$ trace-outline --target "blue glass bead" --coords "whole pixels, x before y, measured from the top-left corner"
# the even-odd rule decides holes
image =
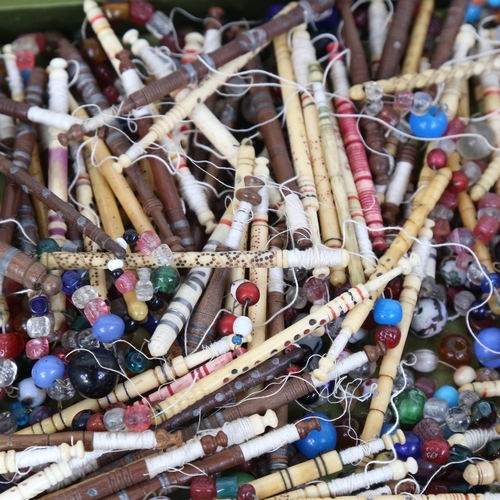
[[[35,316],[43,316],[49,313],[50,306],[48,298],[42,295],[32,298],[29,302],[29,308],[31,313]]]
[[[477,336],[478,340],[486,347],[481,346],[478,341],[474,341],[474,351],[477,359],[480,364],[486,367],[493,368],[500,368],[500,354],[496,354],[493,352],[500,352],[500,328],[494,327],[483,329]]]
[[[82,279],[79,273],[73,270],[69,270],[64,272],[61,277],[62,283],[62,292],[68,295],[72,295],[76,290],[81,287],[82,283]]]
[[[29,413],[27,407],[20,402],[15,402],[10,405],[11,411],[18,425],[22,426],[26,425],[29,421]]]
[[[398,429],[398,427],[395,427],[393,423],[386,423],[388,424],[383,424],[380,435],[382,435],[381,436],[390,432],[390,435],[395,435],[395,434]],[[392,432],[391,430],[392,428]]]
[[[157,327],[159,323],[160,319],[150,313],[149,313],[145,321],[140,324],[141,328],[145,329],[148,333],[153,334]]]
[[[403,315],[401,306],[399,302],[393,299],[379,299],[375,304],[373,313],[374,319],[378,324],[383,325],[397,325],[402,319]]]
[[[32,369],[31,375],[36,385],[43,389],[49,389],[57,379],[63,378],[65,370],[65,365],[61,359],[53,355],[49,355],[43,357],[35,363]]]
[[[493,288],[498,290],[500,287],[500,275],[497,273],[488,273],[487,275],[491,281],[493,286]],[[491,289],[490,283],[489,282],[486,277],[484,277],[481,282],[480,286],[483,293],[490,293]]]
[[[487,5],[491,8],[499,8],[500,6],[500,1],[498,0],[487,0]]]
[[[279,12],[285,7],[285,3],[273,3],[269,8],[267,13],[264,18],[265,21],[267,21],[274,17]]]
[[[337,433],[334,425],[326,415],[321,413],[311,413],[306,417],[306,421],[312,417],[318,417],[321,426],[321,430],[313,430],[304,438],[295,442],[297,449],[305,456],[309,459],[315,458],[320,454],[334,449],[337,442]]]
[[[421,451],[423,443],[422,437],[417,434],[413,432],[408,431],[404,431],[405,436],[406,440],[405,444],[396,443],[394,446],[397,456],[398,460],[406,460],[411,457],[417,460],[421,457]]]
[[[466,10],[464,20],[464,22],[469,23],[475,22],[475,21],[479,20],[481,13],[482,8],[481,5],[474,5],[473,3],[469,3]]]
[[[39,256],[43,253],[61,252],[61,249],[55,240],[51,238],[45,238],[40,241],[36,247],[36,252],[37,256]]]
[[[469,316],[474,319],[479,320],[485,319],[491,312],[489,307],[487,303],[481,304],[485,301],[480,300],[476,300],[471,303]]]
[[[239,335],[234,335],[231,340],[234,345],[242,345],[243,341],[243,338]]]
[[[434,393],[433,398],[440,398],[445,399],[448,403],[448,407],[451,408],[457,406],[458,402],[459,394],[456,388],[446,385],[441,387]]]
[[[92,333],[97,340],[104,343],[111,343],[119,339],[123,336],[125,329],[125,323],[119,316],[112,314],[107,314],[98,318],[92,326]]]
[[[417,115],[410,113],[409,123],[415,136],[422,138],[430,138],[435,139],[441,137],[446,131],[448,125],[445,113],[433,105],[425,115]]]
[[[135,350],[131,350],[126,357],[126,366],[128,370],[134,373],[141,373],[145,371],[148,361],[146,357],[141,353]]]

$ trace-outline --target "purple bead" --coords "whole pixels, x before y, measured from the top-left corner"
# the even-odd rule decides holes
[[[111,343],[119,339],[123,336],[125,329],[125,323],[119,316],[112,314],[108,314],[102,316],[96,320],[92,327],[92,332],[95,338],[101,342],[106,343]]]
[[[51,355],[44,357],[36,362],[32,369],[31,375],[36,385],[41,388],[46,389],[52,386],[54,382],[64,376],[65,369],[65,365],[58,357]]]
[[[415,380],[414,387],[420,389],[425,394],[428,399],[431,398],[436,390],[436,386],[435,382],[431,379],[427,377],[420,377]]]
[[[421,451],[423,440],[420,436],[413,432],[408,431],[404,431],[405,436],[406,440],[405,444],[397,443],[394,445],[398,460],[405,460],[411,457],[416,460],[421,458]]]

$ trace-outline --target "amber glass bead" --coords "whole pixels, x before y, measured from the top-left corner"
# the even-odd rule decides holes
[[[471,406],[471,417],[472,421],[477,427],[482,428],[486,428],[492,425],[496,422],[497,414],[497,407],[493,402],[481,399],[481,400],[474,402]]]
[[[96,65],[98,65],[108,60],[108,59],[102,47],[97,38],[93,37],[92,38],[88,38],[83,41],[81,49],[87,59]]]
[[[450,453],[451,446],[446,439],[440,438],[431,438],[425,440],[422,446],[422,458],[429,462],[438,464],[442,465],[447,463]]]
[[[412,432],[419,435],[425,440],[433,438],[444,438],[444,432],[435,419],[431,418],[423,418],[420,422],[413,427]]]
[[[450,334],[443,338],[440,344],[440,355],[442,360],[456,367],[467,364],[471,358],[473,352],[471,344],[465,337],[457,334]]]
[[[480,367],[476,372],[476,381],[479,382],[491,381],[495,381],[500,379],[500,374],[495,369],[487,367]]]
[[[121,2],[117,3],[109,1],[102,5],[106,16],[110,22],[123,21],[128,20],[129,16],[129,6],[128,2]]]
[[[358,445],[359,441],[358,437],[360,436],[365,422],[359,417],[354,415],[346,415],[335,421],[335,427],[337,431],[337,449],[346,449]]]

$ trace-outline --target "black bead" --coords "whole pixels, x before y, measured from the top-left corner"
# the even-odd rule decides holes
[[[77,414],[73,419],[71,428],[75,431],[85,431],[87,422],[96,412],[92,410],[84,410],[78,413]]]
[[[319,398],[319,396],[317,392],[313,391],[298,399],[299,402],[304,405],[310,405],[315,403]]]
[[[139,322],[138,322],[127,316],[123,317],[123,318],[125,325],[125,333],[134,333],[139,327]]]
[[[153,295],[152,299],[146,302],[147,305],[150,311],[157,311],[161,309],[163,307],[164,303],[163,299],[162,299],[155,294],[156,295]]]
[[[124,272],[122,268],[119,268],[112,271],[111,270],[111,275],[116,279],[120,277]]]
[[[124,232],[123,237],[123,238],[129,245],[137,242],[139,238],[139,234],[134,230],[133,229],[129,229]]]

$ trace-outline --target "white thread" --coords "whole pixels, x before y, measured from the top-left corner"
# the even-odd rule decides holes
[[[244,231],[251,219],[250,215],[252,210],[252,205],[248,202],[244,201],[240,201],[238,209],[234,215],[234,219],[226,239],[225,245],[230,248],[235,250],[239,248],[240,242]]]
[[[6,70],[7,74],[7,79],[12,99],[17,101],[22,99],[24,95],[24,84],[21,73],[17,65],[16,61],[16,57],[12,50],[12,45],[7,45],[3,47],[4,57],[3,57]]]
[[[382,439],[377,439],[370,442],[366,443],[340,451],[339,454],[341,458],[341,462],[345,465],[349,464],[353,464],[362,460],[366,456],[373,455],[387,448]]]
[[[205,32],[205,36],[203,44],[203,53],[208,54],[216,50],[221,47],[222,41],[222,31],[219,29],[207,29]]]
[[[112,122],[119,114],[119,108],[113,106],[102,112],[97,114],[92,117],[87,119],[83,122],[82,126],[84,133],[88,133],[98,129]]]
[[[364,351],[359,351],[341,359],[337,361],[335,368],[327,373],[326,380],[322,381],[318,380],[312,375],[311,376],[312,381],[315,387],[322,387],[327,383],[334,380],[339,377],[346,374],[368,362],[368,359]]]
[[[411,173],[413,166],[410,162],[404,161],[397,161],[396,167],[386,191],[386,203],[392,203],[398,207],[399,207],[403,200],[410,178]]]
[[[289,193],[284,198],[284,207],[287,219],[287,225],[292,235],[298,232],[306,231],[310,233],[308,220],[302,204],[298,195],[294,193]]]
[[[280,448],[284,445],[294,442],[301,438],[295,425],[289,424],[270,432],[262,436],[260,436],[240,445],[241,452],[245,458],[245,461],[265,454]]]
[[[228,439],[228,446],[245,442],[255,437],[255,433],[252,426],[251,422],[248,417],[244,417],[233,421],[225,423],[222,427],[222,430],[226,435]]]
[[[344,251],[340,249],[317,246],[304,250],[293,249],[286,252],[286,255],[288,267],[298,268],[313,269],[319,267],[344,267],[342,256]]]
[[[200,441],[197,439],[186,443],[182,446],[176,449],[158,455],[151,458],[146,458],[145,460],[150,480],[165,471],[182,465],[205,455]]]
[[[295,29],[292,36],[292,51],[291,58],[297,83],[302,87],[307,88],[309,84],[309,70],[308,65],[316,60],[316,52],[312,43],[309,37],[304,35],[299,37]]]
[[[268,270],[268,292],[276,292],[284,294],[284,286],[283,269],[281,268],[275,267]]]
[[[66,70],[67,62],[61,58],[55,58],[51,60],[48,70],[49,75],[47,91],[49,96],[49,110],[64,114],[68,114],[69,110],[68,95],[68,74]]]
[[[371,498],[382,495],[391,495],[392,493],[390,487],[386,485],[376,489],[363,491],[357,493],[357,496],[361,496]]]
[[[359,489],[364,489],[374,484],[386,482],[393,479],[393,472],[390,466],[384,466],[364,473],[353,474],[345,477],[333,480],[327,483],[330,492],[332,497],[345,495]]]
[[[375,268],[377,259],[373,250],[371,241],[369,237],[367,225],[357,221],[352,221],[355,222],[354,229],[356,236],[358,244],[359,251],[362,256],[363,260],[368,262],[372,267],[367,267],[365,270],[365,274]]]
[[[66,131],[74,124],[83,125],[84,121],[77,117],[67,114],[61,113],[46,109],[41,108],[37,106],[31,106],[27,113],[27,118],[33,122]]]
[[[157,446],[157,441],[154,431],[148,430],[141,433],[131,432],[95,432],[93,436],[93,446],[94,450],[126,450],[149,449],[155,449]]]
[[[231,344],[229,343],[227,338],[223,338],[210,344],[211,345],[207,348],[210,352],[213,357],[217,357],[228,352],[231,348]]]
[[[0,141],[14,137],[16,132],[16,127],[13,118],[4,114],[0,114]]]

